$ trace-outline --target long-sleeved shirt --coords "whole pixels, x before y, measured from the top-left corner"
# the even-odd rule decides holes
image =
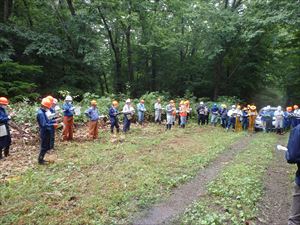
[[[173,106],[170,104],[169,103],[166,107],[166,111],[167,115],[173,115]]]
[[[128,114],[132,114],[132,116],[135,112],[134,108],[130,105],[126,104],[125,104],[123,108],[123,111],[122,111],[125,115]]]
[[[0,107],[0,124],[7,124],[10,119],[9,118],[9,117],[4,108]]]
[[[99,118],[99,112],[97,107],[91,107],[85,111],[86,116],[90,118],[91,121],[97,121]]]
[[[71,117],[74,115],[74,109],[75,109],[73,105],[70,103],[64,103],[62,108],[64,112],[64,116]]]
[[[116,108],[112,106],[109,110],[109,116],[111,121],[112,121],[116,120],[117,114],[118,116],[118,112],[117,108]]]
[[[199,115],[204,115],[205,113],[205,106],[200,104],[200,106],[199,104],[196,110],[198,114]]]
[[[156,102],[154,106],[155,112],[161,112],[162,108],[161,104],[157,102],[157,104]]]
[[[53,128],[54,124],[52,121],[50,121],[46,115],[46,110],[40,108],[37,113],[37,119],[40,131],[41,138],[44,138],[46,134],[50,132]]]
[[[138,105],[137,103],[137,110],[141,112],[145,112],[146,110],[145,105],[143,103],[139,103]]]
[[[284,116],[284,112],[282,111],[276,110],[274,113],[274,115],[277,121],[278,120],[283,120]]]

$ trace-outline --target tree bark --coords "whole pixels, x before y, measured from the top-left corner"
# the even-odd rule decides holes
[[[26,0],[23,0],[23,2],[27,12],[28,21],[31,28],[33,27],[33,23],[30,12],[29,6]]]
[[[76,14],[74,6],[72,0],[66,0],[68,5],[69,10],[72,16],[75,16]]]
[[[13,0],[3,0],[3,3],[0,4],[3,4],[3,15],[1,19],[3,23],[7,22],[7,21],[9,18],[12,12],[13,2]]]

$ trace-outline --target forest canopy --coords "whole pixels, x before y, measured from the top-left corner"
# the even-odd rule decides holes
[[[108,93],[129,93],[131,97],[138,97],[148,91],[167,92],[175,96],[182,96],[188,92],[197,97],[207,97],[215,100],[220,96],[237,96],[241,99],[254,102],[261,101],[268,102],[279,101],[284,104],[300,103],[300,5],[299,0],[135,0],[2,0],[0,6],[0,94],[18,100],[23,97],[34,99],[40,95],[56,94],[61,90],[67,90],[74,94],[81,95],[87,91],[101,95]]]

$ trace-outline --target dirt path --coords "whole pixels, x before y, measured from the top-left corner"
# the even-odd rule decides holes
[[[283,151],[274,151],[274,160],[268,169],[264,180],[265,194],[259,206],[260,215],[255,223],[255,224],[260,225],[283,225],[287,224],[291,203],[291,199],[292,195],[293,185],[290,179],[290,174],[294,172],[290,165],[286,163],[285,157]],[[286,141],[284,138],[280,137],[278,141],[279,144],[286,145]]]
[[[172,222],[179,215],[194,201],[198,199],[202,196],[206,194],[206,184],[207,184],[216,178],[220,171],[241,151],[246,148],[249,143],[253,138],[253,136],[248,136],[239,140],[230,147],[230,149],[223,153],[219,156],[207,167],[201,170],[195,178],[190,182],[186,184],[182,185],[173,191],[172,195],[165,201],[157,204],[148,210],[135,217],[136,219],[133,220],[132,224],[137,225],[151,225],[168,224]]]

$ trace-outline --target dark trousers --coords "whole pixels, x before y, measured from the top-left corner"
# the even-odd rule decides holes
[[[204,116],[205,120],[205,124],[209,124],[209,115],[206,115]]]
[[[229,128],[235,129],[236,118],[234,117],[230,117],[232,118],[229,118],[227,126],[227,129],[231,129]]]
[[[265,119],[266,123],[266,132],[271,132],[272,130],[272,118],[267,118]]]
[[[248,128],[248,123],[249,125],[248,120],[249,119],[245,118],[242,120],[242,126],[243,130],[247,130]]]
[[[50,132],[47,132],[47,133],[42,136],[41,135],[40,141],[41,141],[39,157],[38,156],[38,160],[40,163],[44,161],[44,157],[46,154],[49,149],[50,151],[50,141],[51,137]]]
[[[201,125],[204,125],[205,123],[205,115],[203,114],[198,114],[198,124],[199,126],[201,122]]]
[[[228,127],[227,126],[227,124],[228,122],[226,117],[222,117],[221,120],[223,129],[224,128]]]
[[[126,132],[130,130],[130,128],[131,120],[128,120],[127,116],[124,116],[123,131],[123,132],[127,133]]]
[[[3,156],[2,155],[3,150],[4,151],[4,155],[6,158],[9,154],[9,152],[10,146],[6,146],[8,147],[2,148],[0,150],[0,160]]]
[[[293,196],[293,200],[291,212],[290,216],[288,220],[288,225],[299,225],[300,223],[300,188],[296,183],[295,187],[295,191]]]
[[[118,119],[113,119],[115,120],[111,120],[111,133],[115,132],[114,131],[114,128],[116,128],[118,134],[119,132],[119,124]]]

